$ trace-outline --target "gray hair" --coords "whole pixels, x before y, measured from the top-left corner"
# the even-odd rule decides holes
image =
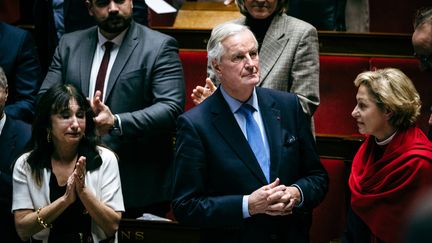
[[[0,88],[2,88],[6,89],[8,86],[6,75],[2,67],[0,67]]]
[[[214,68],[212,63],[214,59],[218,63],[220,63],[222,57],[225,53],[225,49],[221,43],[227,38],[238,34],[244,32],[249,32],[253,36],[255,35],[251,32],[247,26],[229,22],[220,24],[213,28],[210,38],[207,45],[207,59],[208,63],[207,64],[211,69],[212,73],[209,73],[210,76],[215,76]],[[256,48],[258,47],[258,43],[254,36]]]
[[[424,8],[418,9],[414,18],[414,22],[413,24],[415,29],[424,23],[426,23],[426,22],[432,25],[432,7],[426,7]]]

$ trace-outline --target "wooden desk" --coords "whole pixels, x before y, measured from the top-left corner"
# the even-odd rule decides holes
[[[411,35],[407,34],[377,33],[350,33],[344,32],[318,31],[319,49],[321,55],[361,56],[372,57],[396,57],[405,58],[413,56],[413,49],[411,43]],[[211,29],[194,29],[190,28],[186,29],[169,27],[154,27],[154,29],[171,36],[177,40],[179,44],[179,48],[186,50],[205,50],[209,37],[210,39]]]
[[[365,137],[360,135],[356,136],[341,135],[327,134],[316,134],[316,140],[317,148],[320,158],[331,159],[336,159],[351,162],[358,149],[363,142]]]
[[[182,6],[178,12],[177,16],[174,23],[173,28],[178,29],[211,29],[215,26],[221,23],[238,18],[241,16],[241,15],[235,4],[225,5],[219,2],[191,2],[185,1]]]
[[[176,222],[153,221],[149,221],[130,219],[122,219],[120,223],[118,234],[119,243],[139,242],[142,243],[198,243],[200,240],[200,233],[199,229],[180,225]]]

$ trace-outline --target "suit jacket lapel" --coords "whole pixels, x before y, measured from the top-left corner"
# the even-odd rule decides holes
[[[109,99],[108,98],[116,81],[118,80],[119,76],[136,46],[137,46],[138,42],[138,34],[137,32],[138,28],[136,24],[132,21],[130,28],[123,41],[121,45],[115,61],[111,70],[107,86],[105,99]]]
[[[215,99],[217,99],[217,102],[215,102],[212,111],[213,115],[212,121],[213,125],[227,143],[241,160],[250,170],[257,178],[260,182],[264,184],[268,184],[264,175],[254,155],[235,118],[223,97],[219,88],[216,92]]]
[[[287,19],[284,14],[280,15],[276,15],[273,20],[266,34],[262,45],[260,51],[259,55],[260,59],[260,85],[267,76],[283,51],[288,42],[289,38],[284,32]]]
[[[85,41],[88,43],[81,43],[80,46],[80,64],[81,84],[81,88],[84,94],[86,95],[90,95],[89,92],[90,77],[92,66],[94,55],[96,49],[97,41],[97,27],[94,27],[93,29],[88,36],[88,37]]]
[[[281,121],[280,110],[275,107],[276,103],[270,96],[263,94],[259,88],[257,88],[257,95],[261,114],[270,150],[270,182],[274,181],[279,173],[278,172],[279,165],[281,158],[280,159],[281,154],[282,142]]]

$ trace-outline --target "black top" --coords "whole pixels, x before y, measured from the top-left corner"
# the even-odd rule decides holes
[[[266,33],[268,29],[269,28],[274,16],[274,14],[265,19],[255,19],[248,15],[246,18],[245,25],[248,26],[255,36],[258,42],[259,50],[261,47]]]
[[[52,224],[53,226],[50,232],[49,238],[49,242],[81,242],[81,239],[85,239],[84,242],[94,242],[92,240],[88,241],[88,237],[91,237],[91,218],[78,196],[75,202],[65,209],[65,210]],[[67,185],[65,186],[59,186],[56,179],[56,177],[53,173],[50,179],[50,200],[54,201],[61,197],[65,193]]]

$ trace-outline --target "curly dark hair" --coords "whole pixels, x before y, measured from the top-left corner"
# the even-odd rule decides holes
[[[69,109],[69,104],[70,100],[75,100],[81,109],[85,112],[86,124],[85,135],[80,142],[80,146],[85,146],[91,150],[97,152],[96,147],[99,143],[100,139],[96,134],[96,127],[93,118],[95,115],[88,101],[82,92],[79,90],[72,84],[57,84],[48,89],[40,98],[36,106],[35,117],[32,128],[32,143],[33,147],[27,159],[27,163],[30,165],[32,173],[35,178],[39,186],[42,180],[42,168],[50,167],[51,157],[54,151],[54,147],[52,142],[48,141],[47,137],[52,125],[51,119],[51,115],[58,114],[65,109]]]

